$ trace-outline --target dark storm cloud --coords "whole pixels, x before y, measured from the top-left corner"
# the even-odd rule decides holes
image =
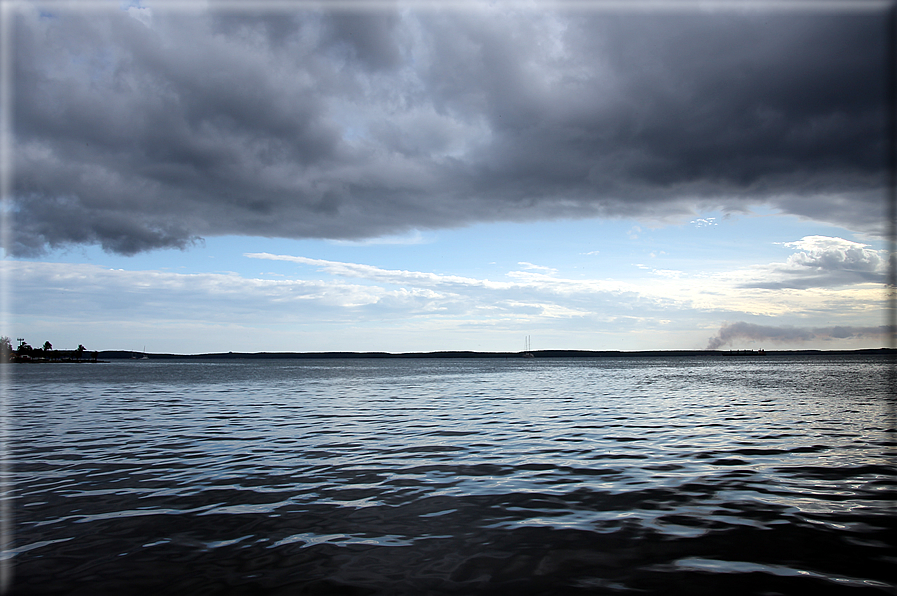
[[[396,68],[400,64],[401,56],[395,37],[395,30],[398,24],[398,16],[393,12],[354,14],[345,12],[337,12],[327,16],[326,22],[330,31],[326,39],[340,49],[347,50],[350,58],[359,62],[365,68],[375,70]]]
[[[697,208],[739,211],[757,203],[874,234],[882,219],[884,13],[723,13],[625,14],[516,10],[499,4],[484,11],[385,10],[370,12],[200,13],[137,9],[43,14],[23,4],[15,18],[14,88],[15,112],[14,253],[35,255],[45,248],[91,242],[125,255],[158,247],[185,246],[203,236],[230,234],[290,237],[359,238],[487,221],[572,217],[632,217],[659,220],[689,217]]]
[[[723,324],[717,335],[709,339],[707,350],[716,350],[737,340],[766,341],[776,343],[799,343],[814,340],[823,340],[844,339],[868,337],[878,337],[885,338],[893,335],[894,330],[888,326],[867,327],[837,326],[818,328],[779,327],[759,325],[743,322]]]

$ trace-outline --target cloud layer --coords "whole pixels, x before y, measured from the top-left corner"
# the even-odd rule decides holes
[[[884,13],[718,11],[665,13],[554,12],[499,2],[463,10],[380,10],[359,14],[310,10],[283,12],[174,11],[170,6],[77,12],[17,4],[13,73],[15,109],[14,255],[32,255],[73,244],[96,244],[125,255],[161,247],[186,247],[201,237],[228,234],[297,238],[358,239],[486,221],[581,217],[616,217],[690,221],[696,209],[739,210],[762,203],[786,212],[876,234],[882,218]]]

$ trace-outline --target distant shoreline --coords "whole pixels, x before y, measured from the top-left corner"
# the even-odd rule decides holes
[[[98,358],[106,360],[134,360],[211,359],[217,360],[230,359],[393,359],[397,358],[414,359],[466,359],[470,358],[491,359],[519,359],[524,355],[520,352],[498,352],[450,351],[395,353],[383,352],[260,352],[248,353],[238,352],[191,354],[150,353],[127,351],[107,351],[98,351]],[[897,355],[897,349],[889,348],[876,349],[834,350],[767,350],[763,353],[750,350],[668,350],[622,351],[560,350],[538,350],[527,352],[535,358],[555,358],[686,357],[710,357],[732,355],[761,359],[778,356],[813,355]]]

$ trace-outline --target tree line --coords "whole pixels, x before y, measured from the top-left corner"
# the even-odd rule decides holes
[[[79,343],[77,350],[55,350],[50,341],[45,341],[42,347],[34,348],[23,339],[18,339],[19,345],[14,349],[10,338],[3,335],[0,339],[0,361],[7,362],[52,361],[82,361],[87,353],[87,349]],[[97,352],[94,352],[90,355],[95,362],[97,358]]]

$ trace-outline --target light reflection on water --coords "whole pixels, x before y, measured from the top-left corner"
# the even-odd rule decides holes
[[[756,360],[716,358],[531,360],[124,361],[105,364],[16,366],[9,394],[16,534],[14,594],[49,593],[276,593],[306,591],[321,593],[612,593],[632,589],[670,594],[719,591],[746,593],[884,589],[895,586],[892,496],[895,486],[894,405],[889,390],[889,362],[881,357],[775,357]]]

